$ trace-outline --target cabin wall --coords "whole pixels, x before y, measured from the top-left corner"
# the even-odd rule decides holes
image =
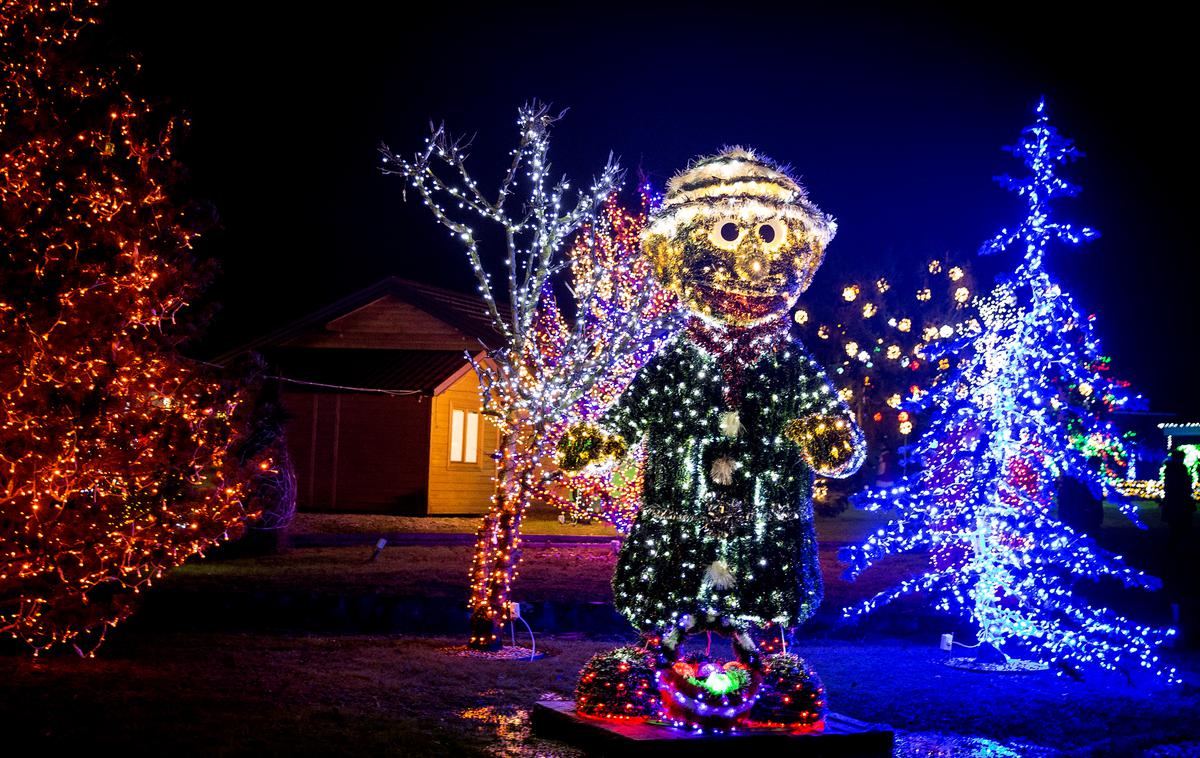
[[[487,512],[493,490],[493,477],[496,467],[492,454],[498,447],[498,430],[487,416],[481,416],[478,460],[475,464],[450,462],[451,414],[454,409],[479,412],[481,408],[478,377],[474,370],[469,370],[440,395],[433,397],[430,422],[428,480],[428,514],[473,514]]]
[[[296,469],[298,507],[303,510],[419,514],[426,511],[431,398],[416,396],[393,396],[381,394],[285,391],[282,404],[292,417],[287,428],[288,446]]]

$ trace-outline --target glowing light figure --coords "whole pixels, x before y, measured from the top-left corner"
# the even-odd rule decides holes
[[[1071,438],[1109,431],[1095,404],[1111,410],[1124,402],[1124,393],[1105,373],[1091,319],[1083,318],[1043,264],[1046,251],[1056,241],[1072,247],[1098,235],[1093,229],[1057,222],[1051,215],[1050,200],[1075,194],[1077,188],[1057,175],[1057,169],[1078,155],[1072,143],[1050,125],[1043,102],[1036,107],[1036,121],[1010,150],[1023,161],[1029,175],[1020,179],[1002,177],[1000,181],[1028,202],[1028,216],[1014,231],[1004,230],[981,248],[981,255],[1018,250],[1023,256],[1010,279],[978,302],[980,331],[959,344],[957,369],[944,373],[922,404],[937,411],[914,452],[924,468],[890,489],[862,492],[855,500],[865,509],[895,509],[897,516],[860,545],[841,552],[852,578],[885,556],[916,549],[931,551],[931,569],[845,611],[847,617],[866,613],[911,592],[926,592],[938,610],[963,616],[973,625],[980,644],[1057,665],[1059,673],[1093,667],[1111,670],[1143,669],[1177,683],[1175,670],[1160,663],[1157,649],[1175,632],[1138,623],[1105,608],[1094,608],[1073,592],[1076,582],[1110,576],[1133,588],[1156,590],[1159,580],[1132,569],[1084,535],[1057,521],[1052,509],[1055,483],[1060,474],[1090,481],[1113,497],[1106,480],[1090,470]],[[1085,383],[1094,389],[1085,399],[1071,389]],[[1136,507],[1122,502],[1123,513],[1137,523]]]

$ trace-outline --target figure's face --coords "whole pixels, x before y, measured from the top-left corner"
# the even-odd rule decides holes
[[[687,223],[679,225],[673,237],[650,233],[644,243],[661,283],[679,295],[682,305],[690,311],[727,325],[743,327],[757,325],[789,311],[809,285],[823,257],[823,251],[817,241],[811,239],[800,220],[778,216],[720,215],[699,214]]]

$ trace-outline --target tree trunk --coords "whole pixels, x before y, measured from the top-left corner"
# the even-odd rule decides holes
[[[521,521],[531,499],[532,491],[530,478],[536,465],[531,459],[530,451],[520,451],[515,436],[506,435],[501,441],[502,458],[497,471],[492,506],[479,528],[471,573],[471,623],[469,649],[492,651],[502,648],[501,636],[502,626],[510,621],[510,591],[516,568],[520,561],[520,533]]]

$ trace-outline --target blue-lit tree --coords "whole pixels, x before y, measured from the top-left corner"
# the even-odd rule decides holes
[[[960,328],[957,338],[943,350],[955,363],[921,403],[933,403],[934,418],[916,450],[923,468],[893,488],[860,493],[857,504],[869,509],[894,509],[898,515],[863,544],[841,553],[852,578],[885,556],[919,549],[931,552],[930,569],[844,612],[848,618],[860,615],[913,591],[927,592],[939,610],[968,617],[983,649],[996,648],[1007,656],[1033,658],[1072,673],[1091,665],[1117,671],[1139,666],[1176,681],[1174,670],[1160,666],[1156,650],[1173,631],[1142,626],[1105,608],[1094,607],[1074,592],[1079,581],[1113,577],[1134,588],[1156,589],[1160,581],[1132,569],[1086,536],[1057,521],[1053,509],[1055,485],[1061,475],[1091,481],[1103,490],[1108,485],[1070,442],[1073,434],[1111,434],[1105,413],[1123,402],[1121,387],[1107,377],[1091,317],[1083,317],[1043,263],[1054,242],[1074,246],[1099,235],[1093,230],[1055,221],[1050,202],[1079,191],[1056,173],[1081,153],[1048,122],[1044,101],[1036,107],[1036,121],[1009,150],[1025,164],[1027,176],[997,178],[1028,203],[1028,215],[1015,231],[1004,230],[981,247],[980,254],[1019,252],[1023,257],[1013,273],[988,295],[976,301],[980,326],[972,331]],[[1135,506],[1126,503],[1122,511],[1137,523]]]

